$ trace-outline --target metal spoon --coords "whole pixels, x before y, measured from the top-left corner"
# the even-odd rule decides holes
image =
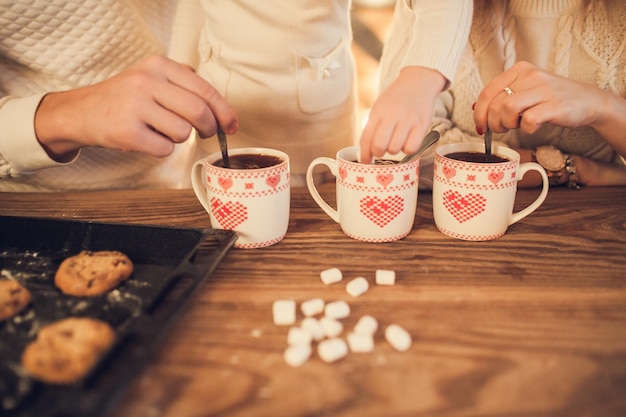
[[[485,145],[485,150],[487,160],[491,155],[492,153],[492,134],[491,129],[487,128],[484,135]]]
[[[230,166],[227,145],[227,139],[225,134],[222,129],[218,127],[217,134],[221,152],[222,155],[223,165],[224,168],[230,168]]]
[[[419,149],[414,153],[407,155],[399,161],[400,164],[410,162],[416,159],[420,156],[436,142],[440,139],[440,133],[435,130],[431,130],[426,136],[423,141]]]

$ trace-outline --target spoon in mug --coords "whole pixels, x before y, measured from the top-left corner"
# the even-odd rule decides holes
[[[414,153],[407,155],[399,161],[400,164],[410,162],[418,158],[419,157],[436,142],[440,139],[440,133],[435,130],[431,130],[426,136],[423,141],[419,149]]]
[[[230,168],[229,158],[228,154],[227,143],[226,135],[220,127],[218,127],[217,134],[221,152],[222,155],[223,165],[224,168]]]

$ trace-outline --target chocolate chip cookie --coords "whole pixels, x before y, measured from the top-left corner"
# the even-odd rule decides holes
[[[3,321],[14,316],[24,309],[25,307],[29,305],[31,298],[30,292],[18,282],[10,279],[2,279],[0,282],[0,321]]]
[[[108,323],[96,319],[71,317],[50,324],[40,329],[35,340],[26,347],[22,355],[22,365],[29,375],[38,380],[53,384],[66,384],[79,380],[88,374],[114,342],[116,336],[114,331]]]
[[[66,294],[77,296],[95,296],[106,292],[116,287],[122,282],[130,277],[133,271],[133,263],[126,255],[118,251],[84,251],[76,255],[65,259],[59,267],[55,275],[55,285]]]

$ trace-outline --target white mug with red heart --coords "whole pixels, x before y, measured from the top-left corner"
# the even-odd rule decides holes
[[[258,248],[272,245],[282,240],[287,232],[290,208],[289,159],[286,153],[276,150],[264,148],[240,148],[229,150],[230,169],[222,167],[222,154],[217,152],[195,162],[191,172],[192,187],[198,199],[209,215],[212,227],[216,229],[234,230],[238,236],[234,246],[238,248]]]
[[[369,242],[389,242],[401,239],[408,235],[412,229],[416,213],[418,193],[419,159],[409,163],[369,164],[358,163],[359,147],[353,146],[341,150],[336,154],[336,158],[320,157],[312,161],[308,168],[306,178],[308,190],[315,201],[341,228],[346,235],[357,240]],[[319,165],[325,165],[336,178],[337,210],[330,206],[320,195],[313,180],[313,171]],[[404,155],[386,155],[381,159],[398,162]]]
[[[530,162],[520,164],[520,154],[513,149],[503,146],[494,146],[492,154],[504,158],[502,162],[485,162],[485,146],[481,143],[455,143],[438,147],[435,152],[433,187],[433,214],[436,227],[443,233],[454,238],[471,241],[485,241],[500,237],[507,231],[508,227],[534,212],[545,200],[549,187],[549,181],[545,171],[538,163]],[[542,189],[538,197],[527,207],[517,212],[513,212],[518,182],[527,171],[537,171],[542,177]],[[475,156],[468,158],[468,153]]]

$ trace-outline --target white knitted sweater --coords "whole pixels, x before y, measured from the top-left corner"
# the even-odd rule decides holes
[[[444,133],[439,144],[468,141],[483,141],[476,133],[471,106],[485,85],[497,75],[518,61],[524,60],[562,76],[590,83],[626,98],[626,2],[619,0],[476,0],[470,37],[460,61],[455,81],[449,90],[441,94],[437,107],[435,122]],[[494,139],[514,147],[531,148],[544,144],[552,144],[568,153],[581,155],[600,161],[623,164],[623,159],[591,128],[562,128],[550,125],[545,125],[531,136],[515,129],[503,134],[494,134]],[[432,158],[422,158],[420,170],[420,182],[423,189],[432,186]],[[383,73],[383,84],[390,82],[392,73]],[[387,67],[394,57],[387,56],[382,68]],[[393,29],[403,31],[402,26]]]
[[[188,186],[189,169],[180,167],[190,164],[195,155],[187,149],[194,143],[183,144],[170,158],[160,159],[140,154],[93,148],[82,150],[76,160],[68,164],[59,164],[49,158],[36,139],[33,126],[34,113],[43,93],[74,88],[98,82],[110,77],[150,54],[165,53],[175,12],[176,0],[18,0],[0,2],[0,191],[45,191],[52,190],[157,187],[177,187]]]

